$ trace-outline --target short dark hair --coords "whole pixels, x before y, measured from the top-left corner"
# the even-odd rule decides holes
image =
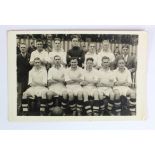
[[[72,60],[77,60],[78,62],[78,58],[76,57],[71,57],[70,59],[70,63]]]
[[[43,44],[43,40],[41,39],[37,39],[36,42],[42,42]]]
[[[122,46],[122,49],[125,48],[129,49],[129,45],[126,44]]]
[[[56,57],[60,57],[61,58],[59,55],[55,55],[54,58],[55,60]]]
[[[90,57],[86,59],[86,63],[88,61],[92,61],[93,63],[94,59]]]
[[[23,45],[27,46],[26,45],[26,44],[22,42],[21,44],[20,42],[20,46]]]
[[[78,35],[72,35],[71,40],[75,39],[74,38],[78,39],[79,42],[80,38]]]
[[[102,62],[105,58],[106,59],[110,60],[110,58],[106,56],[103,56],[102,58]]]
[[[119,61],[122,60],[125,62],[125,59],[122,57],[120,57],[117,61],[117,65]]]
[[[57,37],[55,38],[54,39],[54,43],[56,41],[60,41],[61,43],[61,39]]]
[[[34,61],[37,60],[42,60],[38,57],[36,57],[35,56]]]

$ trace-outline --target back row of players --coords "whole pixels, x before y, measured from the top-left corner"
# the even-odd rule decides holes
[[[72,39],[72,44],[73,48],[66,53],[60,48],[56,48],[56,50],[49,53],[43,49],[43,42],[40,40],[37,41],[37,50],[33,51],[31,54],[29,62],[31,66],[33,66],[29,73],[28,84],[30,87],[23,93],[22,98],[22,111],[29,111],[29,107],[31,103],[32,103],[36,96],[40,99],[40,113],[44,115],[46,111],[52,109],[54,101],[54,96],[59,96],[58,101],[59,99],[60,106],[63,110],[63,115],[67,115],[67,109],[69,108],[73,115],[82,115],[83,109],[84,109],[87,115],[104,115],[105,111],[110,115],[121,115],[123,109],[123,105],[129,105],[127,107],[131,114],[135,114],[136,109],[135,105],[136,101],[136,96],[134,91],[130,89],[132,82],[131,77],[131,73],[135,72],[136,68],[136,62],[134,58],[131,59],[129,55],[121,55],[115,58],[113,54],[109,49],[109,41],[103,41],[103,50],[97,55],[94,51],[95,43],[89,43],[90,50],[85,54],[79,47],[78,44],[78,38],[76,37]],[[20,44],[21,51],[21,55],[18,56],[17,61],[17,73],[19,73],[19,69],[22,64],[18,62],[25,53],[25,44]],[[60,47],[59,44],[61,43],[60,39],[55,39],[56,47]],[[92,102],[89,101],[89,96],[93,98]],[[128,50],[128,46],[124,46],[123,49]],[[111,66],[117,69],[111,70]],[[127,65],[130,65],[129,69]],[[67,66],[67,68],[63,68]],[[83,67],[84,69],[80,68]]]

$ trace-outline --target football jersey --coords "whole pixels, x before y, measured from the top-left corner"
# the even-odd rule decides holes
[[[96,67],[97,63],[97,54],[93,53],[88,53],[90,52],[86,53],[85,58],[85,62],[84,63],[86,66],[86,62],[87,58],[93,58],[94,61],[93,62]]]
[[[54,67],[53,67],[49,69],[48,74],[48,80],[53,79],[63,79],[65,75],[65,69],[62,67],[61,67],[58,69]],[[63,83],[59,82],[57,84],[55,83],[51,85],[63,85]]]
[[[97,60],[97,65],[100,66],[101,66],[102,60],[102,59],[104,56],[109,57],[111,63],[112,62],[115,60],[115,56],[114,55],[111,51],[110,49],[108,52],[106,52],[102,50],[100,51],[102,52],[98,53]]]
[[[99,76],[99,80],[101,83],[105,83],[114,82],[115,79],[113,71],[109,70],[111,69],[105,70],[102,68],[99,70],[99,72],[98,76],[99,74],[98,78]]]
[[[62,62],[66,64],[66,51],[65,53],[63,49],[60,49],[62,50],[58,52],[54,50],[51,52],[49,52],[49,61],[53,63],[54,58],[56,55],[60,56],[60,57],[62,61]]]
[[[34,60],[36,57],[40,58],[41,61],[47,61],[48,62],[49,61],[48,56],[48,52],[44,50],[40,52],[37,51],[39,50],[36,50],[31,53],[30,62],[34,61]]]
[[[93,68],[91,71],[89,71],[85,69],[83,72],[84,80],[88,82],[95,81],[93,82],[97,82],[98,78],[99,77],[97,77],[99,72],[97,72],[99,71]],[[89,83],[88,85],[95,85],[90,83]]]
[[[67,69],[66,68],[65,76],[65,80],[66,82],[71,80],[78,79],[76,78],[83,80],[84,78],[83,73],[83,69],[79,67],[78,66],[76,70],[72,70],[71,67]],[[76,82],[72,84],[69,85],[80,85],[80,83]]]
[[[120,72],[118,68],[115,70],[114,69],[114,73],[115,81],[124,82],[132,83],[131,76],[131,75],[130,71],[126,68],[125,69],[123,72]]]
[[[47,72],[45,68],[43,67],[41,67],[38,71],[34,66],[29,73],[29,80],[28,84],[35,83],[36,82],[40,84],[47,84]]]

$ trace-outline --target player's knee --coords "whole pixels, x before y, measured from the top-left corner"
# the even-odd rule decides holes
[[[81,92],[80,90],[77,94],[78,99],[81,100],[82,100],[83,94],[82,90]]]
[[[22,99],[26,99],[27,97],[27,92],[24,92],[22,98]]]
[[[99,95],[97,90],[95,91],[94,92],[94,99],[97,100],[99,99]]]
[[[104,99],[104,95],[100,93],[99,94],[99,99],[102,100]]]
[[[114,96],[115,96],[113,91],[112,90],[109,94],[110,100],[114,100]]]
[[[120,94],[119,90],[114,90],[114,93],[115,99],[120,99]]]
[[[69,92],[68,94],[70,102],[71,101],[74,99],[74,96],[72,92]]]
[[[46,97],[47,91],[48,90],[43,90],[41,94],[41,97],[44,99],[48,98]]]
[[[134,99],[136,99],[136,92],[135,91],[131,91],[130,93],[130,97]]]
[[[50,90],[46,92],[47,98],[50,99],[52,98],[53,94],[54,93]]]
[[[68,94],[67,91],[63,91],[62,93],[62,97],[65,99],[67,99]]]

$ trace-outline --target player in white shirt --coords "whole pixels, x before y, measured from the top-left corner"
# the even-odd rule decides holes
[[[99,100],[98,91],[96,87],[96,85],[98,81],[98,76],[97,78],[98,72],[99,71],[94,68],[93,67],[93,58],[87,58],[86,61],[86,67],[83,72],[84,79],[85,80],[81,82],[81,84],[83,87],[84,104],[86,112],[87,115],[91,116],[92,114],[96,116],[98,114],[99,108]],[[90,100],[89,102],[89,97],[93,97],[93,104],[92,106]],[[93,111],[92,109],[93,106]]]
[[[97,86],[98,88],[99,95],[100,101],[100,115],[104,115],[105,114],[105,110],[107,111],[109,115],[112,115],[112,111],[114,100],[114,94],[112,88],[114,84],[114,78],[113,71],[110,70],[110,61],[109,57],[104,56],[102,59],[102,68],[100,68],[98,77],[99,77]]]
[[[78,116],[79,115],[81,115],[83,104],[83,94],[82,90],[81,83],[82,82],[84,78],[83,76],[83,72],[82,68],[78,67],[78,62],[77,58],[71,58],[70,62],[71,66],[70,68],[66,69],[65,78],[65,82],[66,80],[67,85],[66,85],[69,98],[69,104],[70,108],[73,113],[73,115],[76,115],[76,111]],[[77,101],[75,100],[76,98],[77,96]],[[75,103],[76,101],[77,103],[77,104]]]
[[[53,49],[52,52],[49,53],[49,61],[51,65],[52,66],[54,62],[54,56],[56,55],[60,56],[61,60],[61,63],[65,68],[66,64],[66,53],[62,47],[61,46],[61,40],[59,38],[55,38],[54,43]]]
[[[115,80],[114,87],[113,89],[115,94],[115,100],[118,101],[114,103],[116,108],[115,107],[117,115],[121,115],[122,111],[122,109],[124,106],[128,106],[127,103],[129,99],[129,109],[131,113],[131,115],[134,115],[136,111],[136,95],[135,91],[134,91],[130,89],[132,82],[131,78],[131,74],[129,70],[125,67],[125,60],[122,58],[121,57],[118,61],[118,67],[115,71],[114,69]]]
[[[84,66],[86,66],[86,62],[87,58],[93,58],[93,67],[96,67],[97,65],[97,56],[95,47],[95,43],[93,42],[92,41],[89,45],[89,49],[87,53],[85,55],[85,59]]]
[[[62,103],[62,107],[64,111],[65,112],[67,104],[67,91],[65,85],[65,69],[62,65],[61,67],[61,60],[60,56],[56,55],[55,57],[54,55],[54,60],[52,68],[49,69],[48,74],[48,84],[49,92],[48,90],[47,95],[49,102],[49,109],[50,111],[53,105],[53,101],[55,105],[53,106],[56,106],[55,97],[58,97],[58,102],[58,106],[61,106],[61,101]]]
[[[30,98],[30,102],[36,98],[37,97],[39,104],[40,111],[43,115],[45,113],[46,103],[46,94],[48,90],[46,87],[47,85],[47,72],[43,66],[42,67],[40,58],[36,57],[35,59],[34,57],[34,65],[32,69],[30,70],[29,75],[29,79],[28,84],[30,85],[30,89],[29,87],[23,94],[23,98],[22,96],[23,101],[22,104],[24,110],[25,108],[25,111],[28,111],[28,106],[27,99]],[[29,105],[30,107],[33,105]]]
[[[37,40],[37,49],[31,53],[30,62],[31,65],[34,65],[34,60],[36,57],[40,58],[41,62],[42,67],[43,66],[46,66],[47,65],[49,60],[48,56],[48,52],[43,49],[43,41],[41,40]]]
[[[107,56],[105,57],[109,57],[110,61],[111,64],[115,59],[115,57],[111,50],[109,46],[109,41],[107,40],[103,40],[102,44],[103,46],[103,47],[99,53],[98,52],[97,63],[98,68],[101,68],[102,61],[102,57]]]

